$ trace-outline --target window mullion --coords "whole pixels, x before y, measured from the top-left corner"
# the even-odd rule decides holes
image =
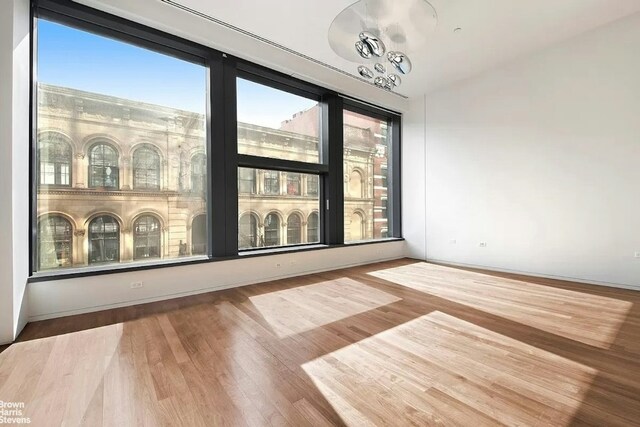
[[[389,126],[391,134],[391,142],[390,157],[389,161],[391,169],[391,189],[390,206],[387,207],[387,213],[389,217],[389,224],[391,227],[391,236],[399,238],[402,237],[401,220],[401,120],[400,116],[393,116],[389,121]]]
[[[323,232],[325,244],[336,245],[344,243],[344,209],[342,169],[343,141],[343,106],[342,98],[335,94],[328,94],[323,102],[322,133],[322,162],[328,164],[328,173],[322,176],[321,203],[321,228]]]
[[[208,81],[209,101],[207,111],[207,176],[209,180],[208,193],[209,191],[208,204],[209,219],[208,234],[208,246],[211,256],[220,257],[227,255],[226,244],[226,232],[227,224],[226,211],[224,207],[227,201],[225,179],[226,181],[225,160],[226,147],[225,132],[226,124],[225,115],[225,98],[224,75],[226,70],[221,57],[217,56],[211,58],[208,62],[209,75]]]
[[[225,218],[225,255],[234,256],[238,254],[238,230],[239,226],[238,219],[238,143],[237,106],[237,64],[235,60],[228,58],[224,60],[222,79],[224,94],[223,102],[225,108],[222,116],[224,120],[224,150],[225,202],[220,209],[224,211]]]

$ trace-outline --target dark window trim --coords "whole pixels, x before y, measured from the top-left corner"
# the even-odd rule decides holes
[[[31,112],[30,183],[31,187],[30,208],[30,282],[34,282],[192,264],[296,252],[300,250],[310,250],[380,243],[401,240],[400,215],[400,114],[347,96],[291,76],[150,27],[68,0],[33,0],[31,10],[31,83],[30,92]],[[111,264],[103,266],[84,266],[82,271],[36,271],[37,261],[37,217],[37,142],[37,25],[39,17],[95,34],[111,38],[206,67],[208,75],[207,80],[206,143],[207,153],[207,255],[194,259],[174,259],[140,265]],[[249,249],[238,251],[238,200],[237,173],[238,167],[246,167],[318,175],[318,195],[320,202],[318,232],[320,243],[274,247],[272,251],[264,248]],[[342,165],[343,108],[389,121],[393,146],[389,165],[392,169],[393,189],[390,222],[394,238],[344,244],[344,211]],[[318,164],[237,154],[237,78],[242,78],[280,90],[318,101],[321,113],[320,156]]]
[[[329,172],[329,165],[311,163],[273,158],[262,157],[258,156],[242,154],[238,154],[238,167],[275,170],[277,171],[299,173],[322,174]]]

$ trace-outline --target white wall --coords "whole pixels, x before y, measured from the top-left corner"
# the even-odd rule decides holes
[[[425,208],[425,181],[426,177],[425,168],[425,97],[421,96],[411,100],[408,112],[403,115],[402,125],[402,184],[403,190],[402,195],[402,227],[403,235],[406,240],[406,250],[405,255],[412,258],[421,259],[426,259]]]
[[[0,5],[0,77],[0,148],[0,193],[2,209],[0,209],[0,228],[2,235],[0,242],[0,344],[12,341],[25,324],[28,312],[24,297],[28,270],[28,250],[29,222],[28,211],[29,201],[28,197],[29,129],[29,0],[5,0]]]
[[[634,258],[634,251],[640,251],[640,94],[640,14],[636,14],[505,66],[427,96],[427,213],[426,220],[427,258],[435,260],[640,288],[640,258]],[[487,247],[479,247],[479,242],[487,242]]]
[[[36,320],[158,300],[185,295],[211,291],[310,273],[330,270],[373,262],[399,258],[403,256],[404,241],[392,242],[327,249],[318,251],[303,251],[293,254],[285,254],[166,268],[34,283],[29,284],[29,294],[30,320]],[[130,283],[143,281],[143,288],[131,289]]]
[[[13,2],[1,2],[0,7],[0,75],[10,78],[0,78],[0,159],[10,159],[12,151],[12,93],[13,51]],[[13,259],[11,255],[11,245],[10,234],[8,243],[2,239],[0,250],[0,344],[12,341],[13,337],[12,327],[13,323]],[[12,218],[11,204],[12,188],[12,168],[3,161],[0,170],[0,194],[2,206],[8,204],[9,209],[0,209],[0,230],[11,230]]]

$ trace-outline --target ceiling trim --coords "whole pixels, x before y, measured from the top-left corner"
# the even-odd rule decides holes
[[[160,0],[164,3],[181,10],[212,22],[251,38],[303,59],[311,62],[350,78],[367,84],[379,90],[381,90],[371,82],[326,63],[292,49],[266,38],[236,26],[199,11],[191,8],[173,0]],[[408,97],[397,92],[389,91],[385,91],[391,94],[406,100]]]

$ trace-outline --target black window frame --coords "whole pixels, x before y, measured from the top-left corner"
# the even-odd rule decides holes
[[[319,242],[281,247],[276,253],[282,253],[344,246],[343,153],[343,109],[363,111],[368,115],[383,117],[389,124],[391,147],[388,166],[393,189],[389,203],[389,238],[363,242],[355,244],[371,244],[402,239],[400,216],[400,166],[401,114],[346,96],[334,91],[176,36],[69,0],[33,0],[31,10],[31,118],[30,122],[31,140],[30,165],[31,186],[30,209],[30,282],[180,265],[273,254],[260,247],[238,251],[238,167],[317,175],[319,204],[318,219]],[[37,158],[37,81],[35,72],[37,53],[37,22],[40,18],[131,44],[207,67],[206,157],[207,177],[207,253],[195,259],[176,259],[169,262],[130,265],[114,264],[108,268],[94,269],[89,266],[77,270],[37,271],[37,202],[39,174],[35,162]],[[243,154],[238,154],[237,127],[237,82],[238,77],[243,79],[318,101],[320,109],[320,156],[318,164]],[[118,178],[118,187],[110,190],[119,191],[123,183]],[[306,192],[301,188],[301,196],[307,196]]]

